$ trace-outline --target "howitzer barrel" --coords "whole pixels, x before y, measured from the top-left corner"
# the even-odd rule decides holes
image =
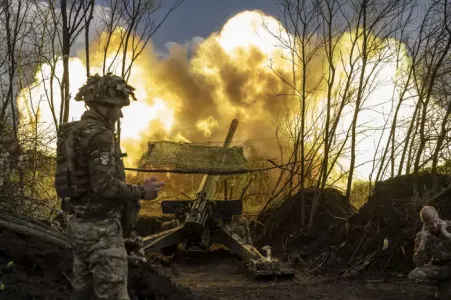
[[[205,193],[206,195],[206,199],[212,200],[213,196],[214,198],[216,184],[215,186],[215,184],[219,176],[217,175],[210,175],[208,174],[204,176],[200,186],[199,193]],[[229,130],[223,145],[223,148],[229,148],[233,139],[233,137],[236,131],[238,124],[238,119],[233,119],[229,128]]]
[[[223,148],[229,148],[238,125],[238,119],[234,119],[231,123],[231,124],[229,128],[228,134],[224,143]]]
[[[216,190],[216,183],[218,179],[219,175],[212,175],[208,174],[203,177],[197,197],[193,204],[185,222],[186,227],[194,227],[198,225],[203,226],[205,225],[205,221],[208,219],[210,211],[207,203],[209,200],[213,200]],[[229,148],[238,125],[238,120],[234,119],[231,123],[228,133],[223,146],[225,148]]]

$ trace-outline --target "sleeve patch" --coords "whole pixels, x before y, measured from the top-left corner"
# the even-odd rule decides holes
[[[110,153],[108,152],[100,152],[99,156],[100,164],[104,166],[108,165],[108,164],[110,160]]]

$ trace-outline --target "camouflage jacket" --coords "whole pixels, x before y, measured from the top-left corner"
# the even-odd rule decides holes
[[[83,218],[98,219],[109,217],[121,218],[126,201],[138,201],[141,197],[141,186],[125,184],[125,173],[123,163],[121,157],[121,151],[114,134],[113,130],[103,118],[103,117],[94,111],[90,110],[82,115],[81,119],[82,123],[76,135],[75,149],[76,153],[76,170],[84,180],[81,180],[85,191],[79,198],[71,199],[71,204],[73,207],[74,213]]]
[[[420,267],[428,263],[439,265],[447,264],[451,263],[451,239],[446,238],[442,235],[437,236],[429,233],[425,246],[424,250],[419,249],[420,244],[421,240],[421,231],[417,233],[414,244],[414,254],[413,259],[416,266]],[[451,232],[450,228],[451,226],[451,221],[445,221],[447,224],[448,232]]]

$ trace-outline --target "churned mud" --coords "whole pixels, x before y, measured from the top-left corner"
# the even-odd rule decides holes
[[[219,250],[209,253],[179,253],[168,263],[162,263],[158,260],[151,261],[145,266],[130,266],[129,283],[130,293],[133,299],[299,299],[306,297],[310,299],[426,299],[434,294],[432,288],[412,285],[404,278],[373,280],[351,280],[337,279],[332,276],[320,277],[299,272],[294,278],[279,280],[256,280],[248,273],[244,264],[235,256],[224,250]],[[55,246],[36,239],[32,239],[10,232],[0,231],[0,278],[1,284],[0,299],[69,299],[70,291],[71,253]]]
[[[243,261],[228,251],[221,248],[208,253],[190,252],[177,252],[175,257],[163,259],[159,257],[150,258],[147,264],[138,266],[129,265],[129,292],[132,299],[181,299],[335,299],[433,299],[434,287],[413,285],[405,277],[413,267],[412,258],[413,239],[419,227],[418,208],[411,186],[412,177],[402,176],[379,184],[365,205],[357,212],[344,201],[342,195],[332,190],[328,191],[320,201],[317,220],[314,227],[308,230],[299,223],[300,195],[295,195],[285,200],[280,206],[267,211],[257,218],[260,228],[254,226],[253,233],[257,246],[271,245],[278,256],[296,262],[297,274],[291,279],[256,280],[248,271]],[[39,239],[26,237],[20,234],[0,229],[0,299],[70,299],[71,253]],[[166,217],[142,217],[137,225],[138,232],[144,236],[158,231]],[[444,219],[451,219],[450,195],[445,195],[435,203]],[[314,190],[305,190],[306,208],[311,205]],[[420,186],[430,187],[431,181],[427,174],[420,178]],[[448,176],[443,176],[440,180],[442,186],[446,186],[451,180]]]

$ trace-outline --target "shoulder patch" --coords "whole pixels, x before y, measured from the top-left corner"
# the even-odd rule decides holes
[[[110,153],[105,151],[101,152],[100,151],[99,158],[100,164],[105,166],[108,165],[108,164],[110,160]]]

